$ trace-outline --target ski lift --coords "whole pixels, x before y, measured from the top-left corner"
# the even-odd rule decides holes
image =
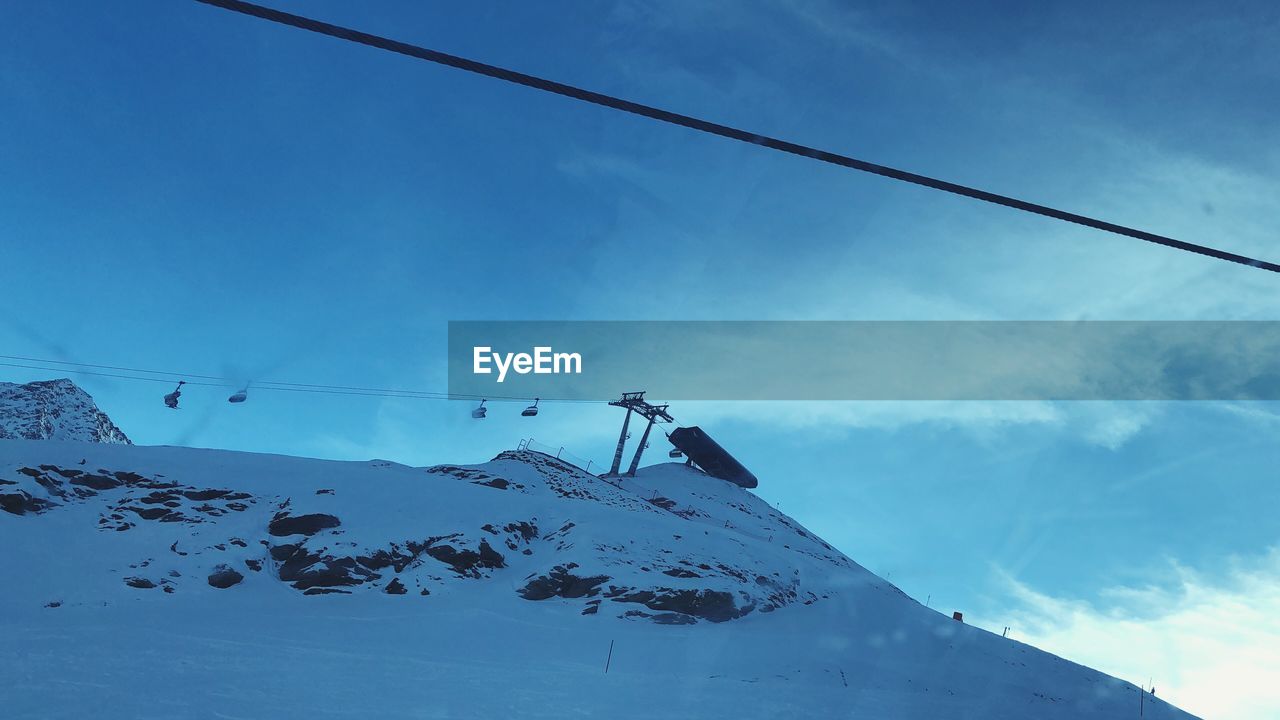
[[[521,416],[526,417],[532,417],[538,415],[538,405],[539,399],[535,398],[534,404],[526,408],[521,412]]]
[[[228,401],[230,403],[244,403],[247,399],[247,387],[246,387],[229,396]]]
[[[485,404],[486,400],[482,399],[481,404],[471,411],[471,417],[475,419],[482,419],[486,417],[487,411]]]
[[[180,388],[185,384],[185,381],[180,381],[174,391],[164,396],[164,404],[171,409],[177,409],[181,392]]]

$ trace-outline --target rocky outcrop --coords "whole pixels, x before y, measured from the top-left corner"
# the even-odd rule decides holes
[[[242,574],[225,564],[220,564],[207,576],[207,581],[210,586],[220,589],[227,589],[241,582],[245,578]]]
[[[91,396],[69,379],[58,379],[24,384],[0,383],[0,439],[69,440],[104,443],[132,444],[127,437],[96,405]]]
[[[335,516],[327,514],[318,513],[293,516],[285,512],[281,512],[274,517],[268,528],[269,533],[274,536],[286,536],[298,534],[310,536],[322,530],[340,526],[340,520]]]
[[[598,478],[548,456],[525,451],[500,454],[493,462],[473,467],[445,465],[420,470],[378,462],[321,467],[291,466],[288,458],[244,459],[211,463],[207,454],[176,464],[169,449],[158,473],[142,461],[119,470],[103,466],[105,457],[147,458],[147,448],[98,448],[93,452],[63,447],[56,462],[0,466],[0,522],[37,523],[54,512],[77,514],[106,534],[131,533],[126,543],[146,555],[114,569],[127,586],[156,597],[193,590],[238,588],[253,573],[257,582],[280,582],[307,596],[376,592],[416,602],[459,583],[482,585],[489,591],[562,606],[572,614],[619,617],[660,624],[721,623],[787,606],[817,602],[828,595],[820,584],[831,568],[847,567],[848,560],[745,491],[673,465],[662,487],[627,487],[637,480]]]

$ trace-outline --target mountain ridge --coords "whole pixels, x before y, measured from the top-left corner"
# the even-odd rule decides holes
[[[0,382],[0,439],[51,439],[109,443],[132,444],[129,439],[94,402],[91,396],[70,379],[63,378],[22,384]]]
[[[336,706],[389,717],[419,717],[428,709],[450,717],[609,715],[617,717],[782,717],[852,715],[869,717],[1099,720],[1131,717],[1138,702],[1167,720],[1192,717],[1126,682],[946,617],[905,595],[748,490],[675,462],[646,466],[633,477],[599,477],[537,451],[505,451],[485,463],[412,467],[388,461],[334,461],[220,450],[63,440],[0,439],[0,546],[7,550],[6,582],[0,596],[0,632],[18,652],[0,654],[0,677],[23,677],[27,691],[10,705],[15,717],[154,715],[157,705],[193,716],[209,701],[231,717],[320,715]],[[607,673],[588,659],[608,648]]]

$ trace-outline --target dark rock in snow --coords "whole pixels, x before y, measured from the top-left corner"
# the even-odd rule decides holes
[[[489,568],[500,568],[505,567],[504,557],[492,548],[486,540],[481,540],[479,547],[479,566]]]
[[[368,555],[357,556],[356,560],[362,565],[372,570],[377,570],[396,565],[396,571],[400,572],[412,560],[413,556],[401,554],[397,546],[392,545],[394,553],[380,549]]]
[[[227,495],[230,491],[228,490],[206,489],[200,490],[191,490],[183,491],[181,494],[189,500],[202,502],[217,499]]]
[[[387,585],[383,591],[387,594],[393,594],[402,595],[407,593],[407,589],[400,581],[398,578],[393,578]]]
[[[213,572],[208,575],[207,581],[210,586],[221,589],[229,588],[241,582],[244,577],[241,573],[224,564],[217,565]]]
[[[336,516],[321,513],[292,516],[285,513],[280,513],[269,523],[268,530],[272,536],[285,536],[299,534],[310,536],[321,530],[340,526],[340,520]]]
[[[465,549],[459,550],[447,544],[436,545],[432,544],[425,549],[426,554],[451,566],[457,574],[473,577],[480,577],[477,568],[500,568],[506,566],[503,556],[491,548],[486,541],[482,540],[479,547],[479,552]]]
[[[144,479],[143,476],[133,472],[123,471],[113,473],[114,477],[122,483],[128,485],[141,484]],[[150,483],[151,486],[156,488],[165,487],[174,487],[173,483]]]
[[[39,513],[56,506],[56,503],[40,498],[35,497],[24,491],[20,490],[16,492],[0,494],[0,510],[17,515],[22,515],[26,513]]]
[[[342,557],[322,556],[318,553],[311,553],[299,546],[296,551],[284,561],[279,570],[280,580],[291,582],[296,589],[305,590],[318,587],[336,587],[357,586],[367,581],[379,579],[380,575],[358,564],[354,558]]]
[[[269,552],[272,558],[277,561],[284,561],[290,558],[299,550],[300,546],[296,544],[279,544],[271,547]]]
[[[128,577],[123,581],[128,585],[135,588],[144,589],[156,588],[156,584],[149,579],[141,577]]]
[[[567,565],[554,567],[547,575],[532,578],[518,593],[526,600],[543,600],[555,597],[571,598],[592,597],[599,593],[599,586],[611,579],[605,575],[580,577],[569,572],[577,566],[571,563]]]
[[[169,514],[170,510],[166,508],[146,508],[126,507],[125,509],[133,512],[143,519],[150,520],[158,520]]]
[[[70,479],[71,484],[78,485],[90,488],[94,490],[107,490],[122,486],[124,482],[114,477],[109,477],[105,475],[88,474],[86,473]]]
[[[637,603],[654,610],[678,613],[695,618],[700,618],[716,622],[722,622],[742,617],[755,609],[753,603],[738,607],[732,594],[723,591],[658,588],[651,590],[633,590],[628,588],[611,586],[605,596],[616,602]]]

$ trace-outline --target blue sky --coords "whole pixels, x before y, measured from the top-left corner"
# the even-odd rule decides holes
[[[188,3],[154,1],[117,6],[25,4],[0,9],[0,239],[9,288],[0,315],[3,354],[295,382],[442,389],[447,319],[1280,319],[1276,276],[745,146]],[[1268,3],[1071,4],[1052,9],[1023,4],[613,2],[491,5],[277,1],[274,6],[769,134],[1270,260],[1280,259],[1274,220],[1279,209],[1280,11]],[[1226,693],[1195,685],[1205,667],[1167,657],[1131,670],[1132,642],[1085,653],[1064,643],[1063,602],[1077,623],[1155,628],[1204,595],[1230,599],[1250,582],[1280,588],[1277,472],[1280,422],[1273,405],[951,404],[673,407],[710,430],[762,478],[761,494],[909,593],[1001,627],[1017,617],[1027,637],[1110,671],[1166,676],[1168,685],[1217,711]],[[619,418],[607,408],[551,406],[532,424],[499,407],[482,426],[469,420],[467,404],[257,392],[245,406],[228,406],[219,392],[190,388],[180,414],[161,406],[162,385],[77,377],[134,440],[341,458],[385,457],[411,463],[483,460],[529,436],[604,460]],[[1274,697],[1228,709],[1239,717],[1280,707]],[[1221,654],[1276,641],[1260,628]],[[0,379],[26,381],[51,374],[0,366]]]

